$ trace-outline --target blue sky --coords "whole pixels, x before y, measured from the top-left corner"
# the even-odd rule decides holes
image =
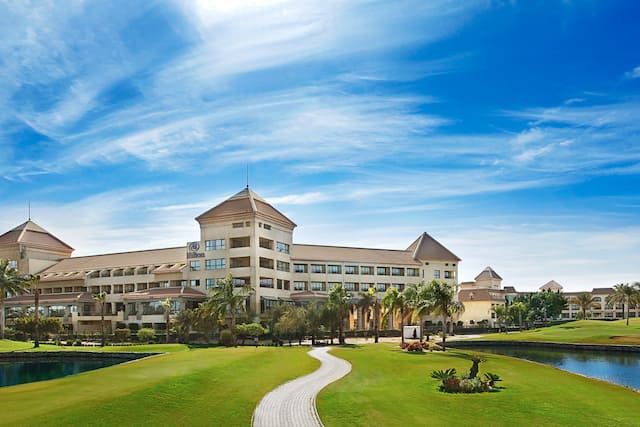
[[[199,235],[194,217],[245,186],[245,166],[249,163],[251,187],[298,223],[295,242],[396,248],[402,249],[425,230],[462,258],[459,280],[470,280],[488,264],[518,289],[534,289],[553,278],[571,291],[640,280],[640,48],[640,5],[633,1],[503,1],[303,2],[285,1],[247,2],[1,2],[0,7],[0,229],[6,230],[25,220],[30,199],[33,219],[76,248],[76,255],[181,245]]]

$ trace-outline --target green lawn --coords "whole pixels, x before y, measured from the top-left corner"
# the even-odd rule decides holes
[[[565,426],[570,425],[625,426],[638,425],[640,416],[640,394],[625,388],[571,374],[546,366],[497,355],[486,355],[487,362],[480,364],[480,373],[491,372],[499,374],[503,379],[504,389],[496,393],[468,394],[446,394],[438,391],[439,381],[430,378],[431,370],[455,367],[459,373],[468,371],[471,365],[468,351],[449,350],[445,353],[408,354],[389,344],[379,344],[332,350],[333,355],[349,360],[353,366],[353,371],[341,381],[328,386],[317,399],[319,413],[326,426],[368,426],[372,425],[393,426],[423,425],[440,426],[481,426],[520,425],[541,426],[554,425]]]
[[[628,344],[640,345],[640,319],[630,319],[630,324],[627,328],[625,320],[609,321],[584,320],[571,322],[564,324],[527,331],[504,334],[506,333],[484,335],[480,340],[513,340],[536,341],[545,341],[579,343],[618,344]]]
[[[188,346],[181,344],[145,344],[126,346],[108,346],[102,347],[98,346],[92,347],[58,346],[50,344],[41,344],[39,348],[35,349],[32,342],[28,342],[4,340],[0,340],[0,352],[19,351],[43,351],[47,352],[54,351],[83,351],[106,352],[163,352],[165,353],[188,350]]]
[[[308,348],[239,347],[233,348],[189,349],[181,345],[179,351],[55,380],[0,388],[0,425],[43,426],[100,425],[155,426],[187,425],[248,426],[255,406],[268,391],[289,380],[317,369],[319,362],[306,355]],[[129,350],[154,351],[167,349],[163,344],[141,347],[125,347]],[[20,345],[2,341],[1,348],[22,349]],[[178,346],[171,346],[171,350],[177,350]]]

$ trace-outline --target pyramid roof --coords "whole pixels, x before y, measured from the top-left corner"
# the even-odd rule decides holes
[[[548,282],[540,287],[539,289],[543,289],[554,288],[563,289],[563,287],[558,283],[554,280],[552,280]]]
[[[417,238],[406,250],[411,252],[414,259],[421,260],[457,261],[461,261],[462,260],[428,234],[425,232]]]
[[[493,279],[502,280],[502,276],[501,278],[490,266],[487,266],[475,279],[476,281],[483,280],[489,280]]]
[[[13,245],[17,244],[32,248],[51,250],[64,253],[71,253],[74,249],[70,246],[52,234],[29,219],[16,227],[0,236],[0,246],[5,245]]]
[[[250,215],[254,215],[268,221],[272,221],[290,229],[296,228],[296,224],[275,208],[254,192],[248,186],[246,188],[207,211],[197,217],[196,220],[200,223],[221,220],[228,220],[239,216]]]

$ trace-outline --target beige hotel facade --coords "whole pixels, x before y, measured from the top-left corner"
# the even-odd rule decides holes
[[[280,301],[301,303],[326,300],[328,291],[337,284],[342,284],[357,299],[359,294],[374,286],[380,298],[390,286],[401,290],[408,285],[435,279],[453,284],[457,283],[459,258],[426,232],[419,236],[403,250],[344,247],[293,243],[293,234],[296,224],[247,187],[196,218],[200,229],[200,236],[183,246],[178,247],[78,257],[72,257],[73,248],[30,220],[0,236],[0,259],[8,259],[22,274],[40,274],[40,302],[44,315],[59,317],[67,328],[77,333],[96,332],[100,324],[100,308],[93,297],[102,292],[107,293],[106,316],[112,327],[152,327],[163,329],[165,325],[162,302],[169,298],[172,302],[172,313],[195,307],[207,298],[208,290],[230,273],[238,283],[248,284],[255,290],[248,300],[250,311],[258,318]],[[34,295],[20,295],[6,299],[5,312],[9,325],[15,312],[34,306]],[[363,314],[356,312],[351,319],[350,328],[363,328]]]

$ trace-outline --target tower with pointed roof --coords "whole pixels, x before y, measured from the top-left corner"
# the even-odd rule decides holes
[[[36,274],[55,264],[61,260],[70,257],[74,249],[30,219],[5,233],[0,236],[0,259],[6,259],[13,263],[21,274]]]
[[[203,253],[204,259],[189,259],[191,269],[200,268],[201,281],[210,287],[214,282],[230,273],[241,283],[250,284],[255,291],[250,298],[251,309],[255,314],[266,311],[265,301],[275,301],[288,298],[292,289],[290,281],[292,236],[296,224],[254,192],[248,186],[241,191],[195,218],[200,226],[200,252],[187,252],[188,257]]]

